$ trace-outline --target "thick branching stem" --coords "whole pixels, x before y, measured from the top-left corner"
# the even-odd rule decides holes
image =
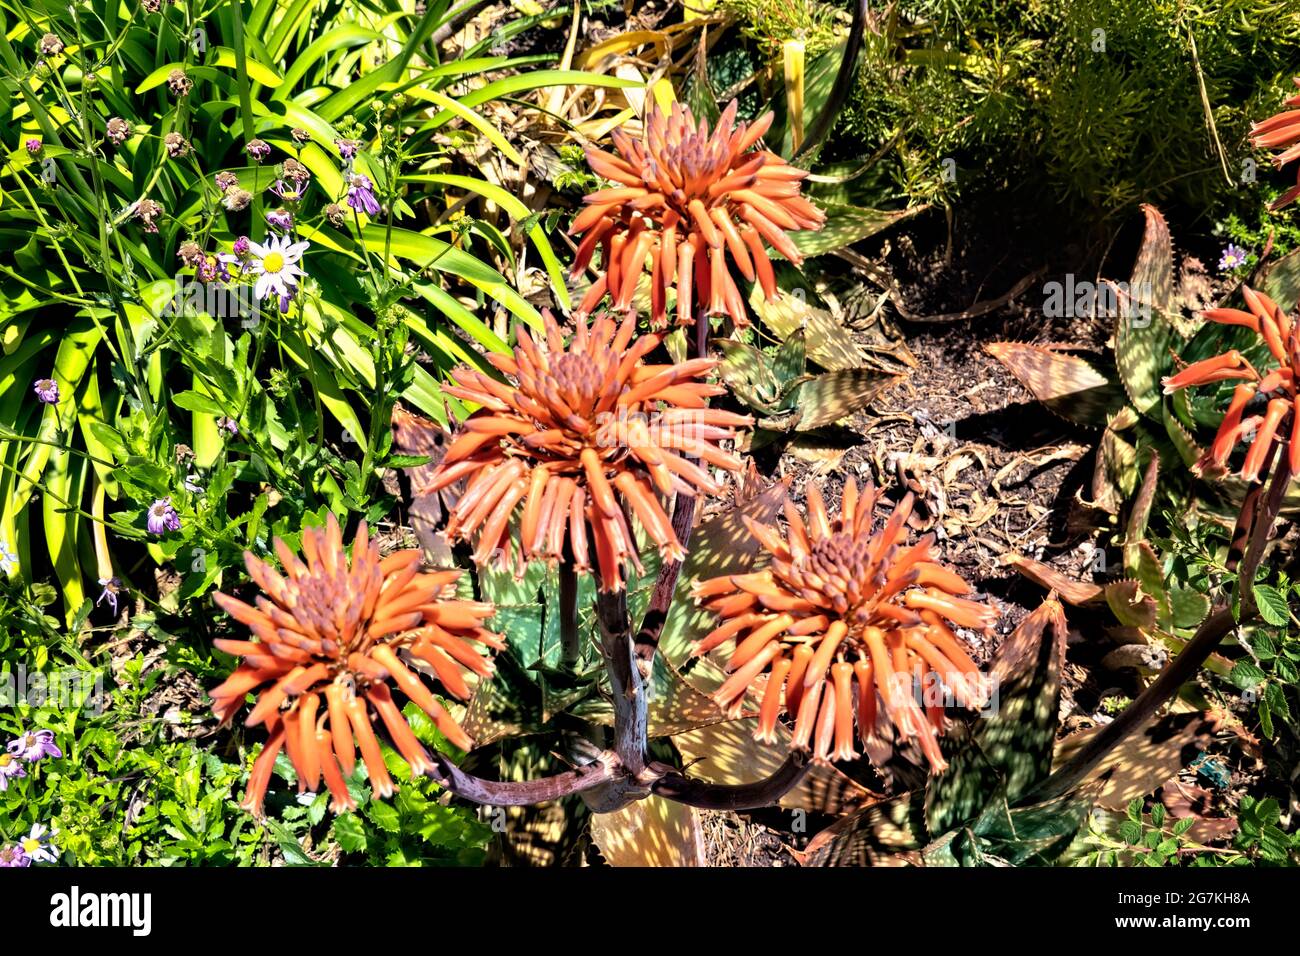
[[[578,622],[578,585],[577,574],[571,558],[566,555],[565,559],[559,563],[559,583],[561,654],[562,664],[570,670],[574,669],[581,657],[581,641]]]
[[[644,664],[644,672],[648,674],[673,601],[682,565],[680,561],[666,560],[662,565],[657,578],[635,642],[636,657]],[[683,548],[688,547],[695,520],[696,510],[696,497],[680,495],[676,499],[672,520],[673,530]]]
[[[682,565],[680,561],[664,561],[657,577],[651,597],[635,640],[635,649],[638,660],[642,662],[643,673],[648,675],[674,596]],[[672,519],[672,529],[683,550],[688,548],[697,513],[696,497],[679,494],[676,499]],[[707,358],[709,321],[707,308],[702,307],[696,310],[695,319],[696,336],[694,358]]]
[[[782,765],[769,777],[749,784],[739,785],[721,785],[690,778],[675,770],[665,775],[653,784],[651,789],[654,794],[691,806],[704,809],[737,811],[753,809],[774,805],[782,797],[801,782],[811,766],[808,751],[797,750],[790,753]]]
[[[426,774],[458,796],[476,803],[495,806],[517,806],[538,804],[581,793],[606,784],[615,779],[619,772],[619,762],[615,754],[605,754],[591,764],[574,770],[535,780],[516,782],[490,781],[465,773],[442,754],[434,753],[429,755],[434,765]]]
[[[610,681],[615,721],[615,748],[624,772],[639,779],[646,768],[646,751],[648,728],[648,716],[646,688],[636,661],[625,591],[602,592],[597,596],[597,615],[601,636],[601,645]]]
[[[1238,615],[1229,607],[1220,607],[1203,623],[1178,656],[1164,669],[1156,680],[1118,717],[1099,732],[1073,757],[1026,797],[1027,802],[1041,802],[1060,797],[1072,791],[1126,738],[1143,728],[1156,713],[1200,668],[1225,637],[1240,625],[1253,620],[1257,612],[1252,585],[1292,475],[1283,443],[1277,442],[1269,453],[1272,477],[1265,497],[1249,494],[1242,507],[1251,509],[1253,517],[1237,526],[1250,528],[1249,542],[1240,561],[1238,575],[1241,598]]]

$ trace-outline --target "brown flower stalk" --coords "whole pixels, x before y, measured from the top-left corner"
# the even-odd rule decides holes
[[[696,359],[676,365],[647,365],[642,360],[661,340],[656,334],[634,339],[636,316],[630,312],[618,326],[609,315],[599,315],[591,326],[580,317],[568,348],[554,317],[545,313],[546,341],[536,342],[520,327],[514,356],[488,355],[488,360],[509,380],[504,383],[468,367],[455,370],[446,392],[484,407],[465,421],[425,490],[432,493],[464,477],[469,482],[451,513],[447,533],[452,540],[478,537],[474,561],[509,566],[516,541],[519,561],[571,559],[579,571],[590,570],[593,549],[604,592],[621,590],[625,561],[640,565],[630,515],[634,515],[665,557],[680,559],[684,553],[659,497],[670,495],[718,494],[722,487],[708,473],[707,466],[738,472],[741,459],[720,449],[719,442],[736,438],[734,429],[752,424],[749,417],[707,407],[707,400],[725,389],[698,379],[716,367],[715,359]],[[518,509],[522,512],[516,530],[510,524]]]
[[[586,207],[574,220],[570,233],[583,236],[572,267],[575,277],[587,267],[599,246],[603,271],[582,300],[578,312],[590,313],[608,293],[616,310],[630,310],[639,277],[649,259],[651,271],[651,322],[657,329],[667,326],[667,290],[675,287],[677,324],[694,323],[693,302],[710,314],[728,314],[737,326],[749,325],[744,300],[732,275],[732,267],[748,282],[759,281],[769,302],[778,294],[766,243],[797,266],[803,258],[786,231],[820,229],[826,216],[800,194],[800,183],[807,174],[767,149],[753,149],[774,120],[770,112],[752,124],[735,124],[737,105],[733,99],[711,133],[703,119],[697,124],[689,109],[675,103],[668,115],[654,105],[646,117],[644,139],[638,142],[619,129],[612,136],[618,156],[590,147],[586,154],[592,170],[617,185],[585,196]]]
[[[1274,166],[1280,169],[1288,163],[1300,158],[1300,94],[1284,101],[1287,109],[1262,122],[1252,124],[1251,141],[1256,148],[1271,149],[1282,147],[1283,151],[1273,157]],[[1284,193],[1268,206],[1272,210],[1277,210],[1293,202],[1300,194],[1300,170],[1298,170],[1297,185]],[[1300,77],[1295,77],[1294,83],[1300,88]]]
[[[1162,379],[1166,395],[1187,387],[1231,380],[1244,380],[1235,389],[1212,445],[1193,466],[1194,473],[1214,478],[1227,473],[1228,457],[1239,442],[1253,436],[1241,470],[1242,479],[1253,482],[1259,477],[1276,434],[1289,435],[1289,463],[1292,474],[1300,474],[1300,393],[1297,389],[1297,378],[1300,374],[1300,327],[1269,297],[1243,285],[1243,294],[1250,312],[1224,307],[1204,311],[1203,316],[1210,321],[1249,328],[1262,338],[1277,366],[1262,376],[1237,349],[1187,366],[1176,374]],[[1268,400],[1262,414],[1244,415],[1257,395]]]
[[[783,538],[776,528],[746,519],[748,527],[771,557],[768,567],[758,572],[713,578],[695,585],[695,600],[721,618],[723,623],[695,645],[700,656],[731,641],[735,645],[725,669],[731,674],[713,696],[718,704],[739,715],[749,689],[762,690],[756,739],[774,743],[778,716],[783,711],[794,718],[792,748],[810,747],[818,758],[834,760],[854,758],[854,724],[863,743],[875,734],[879,700],[900,737],[916,742],[935,773],[947,766],[936,741],[944,726],[943,688],[963,707],[983,706],[987,693],[980,672],[949,625],[988,631],[995,619],[991,608],[960,596],[971,590],[958,575],[931,560],[932,534],[907,548],[901,543],[914,500],[907,494],[883,525],[873,531],[873,510],[880,494],[870,484],[861,492],[851,479],[845,486],[840,514],[829,519],[819,487],[810,484],[807,495],[808,522],[787,502],[788,535]],[[914,695],[914,676],[921,676],[925,706]]]
[[[474,743],[432,694],[421,674],[433,675],[446,693],[465,701],[469,696],[465,670],[487,677],[494,669],[474,645],[481,644],[499,650],[505,645],[482,625],[495,611],[490,604],[453,599],[457,570],[421,573],[419,550],[399,551],[381,559],[378,545],[370,541],[364,520],[359,526],[349,564],[338,523],[331,514],[325,527],[302,530],[303,561],[278,538],[273,542],[283,573],[246,551],[247,572],[264,593],[252,606],[220,592],[213,596],[219,606],[252,631],[255,641],[215,640],[217,648],[244,659],[227,680],[211,692],[214,712],[223,724],[230,720],[249,692],[259,694],[245,726],[266,725],[270,736],[253,767],[243,807],[259,814],[277,754],[285,748],[298,774],[299,791],[315,791],[323,778],[331,794],[334,813],[354,807],[344,779],[353,772],[358,746],[376,796],[386,797],[394,791],[374,730],[373,713],[378,715],[392,741],[414,773],[424,774],[435,767],[390,694],[389,680],[431,717],[438,729],[456,746],[468,750]]]

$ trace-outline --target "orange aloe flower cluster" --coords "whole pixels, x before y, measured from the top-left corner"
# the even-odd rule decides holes
[[[245,726],[265,724],[270,735],[252,771],[243,807],[259,815],[276,757],[285,748],[297,772],[299,791],[316,791],[323,777],[335,813],[355,807],[344,779],[353,772],[359,747],[375,795],[386,798],[394,791],[373,726],[371,712],[377,713],[391,740],[415,774],[433,767],[390,692],[389,680],[431,717],[440,731],[456,746],[469,750],[473,743],[419,676],[432,673],[447,693],[462,700],[469,698],[465,670],[487,677],[494,669],[474,645],[481,644],[499,650],[505,645],[482,625],[495,611],[490,604],[452,599],[458,570],[422,573],[420,550],[403,550],[381,558],[379,547],[369,539],[365,522],[360,523],[349,562],[338,523],[332,515],[323,529],[306,528],[302,535],[303,561],[278,538],[273,542],[283,573],[246,551],[247,572],[264,593],[252,606],[220,592],[213,596],[220,607],[251,630],[255,641],[217,639],[216,647],[243,660],[227,680],[211,692],[214,712],[223,724],[229,721],[250,692],[259,694]]]
[[[1266,149],[1283,148],[1283,151],[1273,156],[1273,163],[1279,169],[1288,163],[1300,159],[1300,94],[1284,101],[1287,109],[1262,122],[1252,124],[1251,141],[1256,148]],[[1271,203],[1269,208],[1276,211],[1300,197],[1300,172],[1298,172],[1297,184]],[[1293,80],[1300,88],[1300,76]]]
[[[736,428],[752,425],[752,418],[707,407],[707,400],[725,389],[699,379],[716,367],[716,359],[696,359],[676,365],[645,364],[642,359],[661,342],[656,334],[634,339],[636,315],[629,312],[619,324],[603,313],[590,325],[580,317],[568,346],[552,314],[544,313],[546,339],[536,342],[521,326],[513,358],[495,354],[486,357],[509,380],[505,383],[470,368],[456,368],[446,392],[483,407],[464,421],[425,490],[432,493],[461,479],[469,480],[450,516],[446,532],[450,540],[477,538],[475,563],[511,564],[513,515],[522,508],[517,530],[517,556],[521,561],[571,558],[577,571],[589,571],[593,551],[603,591],[621,590],[625,563],[640,565],[628,508],[666,558],[679,560],[685,555],[659,497],[673,494],[719,493],[722,489],[706,466],[737,472],[742,460],[719,447],[719,442],[736,438]]]
[[[981,675],[950,625],[987,631],[995,621],[991,608],[963,597],[970,589],[961,577],[932,560],[933,534],[908,547],[902,541],[914,500],[907,494],[880,528],[872,530],[878,491],[869,484],[861,493],[851,479],[844,488],[840,514],[831,519],[818,486],[808,486],[806,523],[792,503],[785,504],[789,533],[784,538],[775,527],[745,519],[750,531],[772,558],[762,571],[713,578],[695,585],[695,600],[721,618],[723,623],[695,645],[696,655],[735,641],[726,667],[729,675],[713,698],[734,715],[740,713],[749,689],[762,690],[756,738],[772,744],[780,712],[794,717],[793,748],[809,747],[822,760],[854,758],[854,724],[864,744],[875,734],[878,697],[900,738],[916,742],[935,773],[946,767],[937,739],[944,727],[943,688],[960,706],[982,707],[988,693]],[[920,704],[915,697],[913,680],[918,674],[929,689]]]
[[[1208,309],[1202,314],[1210,321],[1249,328],[1261,337],[1278,366],[1262,376],[1237,349],[1187,366],[1176,374],[1162,379],[1166,395],[1187,387],[1229,380],[1244,380],[1235,389],[1213,443],[1193,467],[1197,474],[1214,477],[1226,474],[1229,455],[1242,439],[1253,437],[1240,473],[1244,481],[1256,481],[1266,462],[1273,441],[1290,416],[1289,464],[1292,474],[1300,474],[1300,393],[1297,389],[1297,379],[1300,375],[1300,324],[1293,322],[1272,299],[1243,285],[1243,294],[1250,312],[1229,308]],[[1245,415],[1248,406],[1258,395],[1268,399],[1263,414]]]
[[[737,104],[731,101],[713,130],[676,102],[667,114],[654,105],[646,117],[644,139],[638,142],[620,129],[612,137],[618,156],[591,147],[586,154],[591,170],[617,185],[585,196],[586,208],[575,218],[570,233],[583,236],[575,257],[572,274],[577,275],[589,265],[598,246],[602,251],[602,272],[579,305],[580,313],[591,312],[608,293],[616,310],[628,310],[647,259],[651,265],[651,322],[656,329],[667,325],[667,290],[675,287],[677,324],[694,323],[692,305],[695,301],[710,314],[728,314],[739,327],[749,325],[745,307],[726,257],[747,282],[759,281],[769,301],[778,294],[765,243],[797,265],[803,258],[786,231],[820,229],[826,216],[799,193],[806,172],[792,166],[770,150],[754,148],[773,122],[770,112],[752,124],[735,123]]]

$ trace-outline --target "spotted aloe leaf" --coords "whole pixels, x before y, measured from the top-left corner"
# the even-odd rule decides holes
[[[659,651],[690,686],[704,694],[712,694],[726,678],[722,665],[726,653],[718,649],[702,658],[692,657],[692,645],[715,627],[717,619],[711,612],[697,607],[689,592],[694,582],[727,574],[739,574],[752,570],[759,556],[760,545],[744,524],[744,517],[763,523],[771,523],[785,500],[786,486],[778,482],[753,498],[726,508],[694,530],[687,557],[678,580],[676,591],[660,640]]]
[[[1146,541],[1146,530],[1155,496],[1159,471],[1159,457],[1152,454],[1147,465],[1143,481],[1130,509],[1123,549],[1123,561],[1126,574],[1138,580],[1145,592],[1153,598],[1158,609],[1158,621],[1163,628],[1171,627],[1171,610],[1162,564],[1151,545]]]
[[[757,411],[770,415],[779,411],[783,388],[772,368],[772,360],[760,350],[744,343],[724,339],[720,344],[722,359],[719,369],[722,379],[742,402]]]
[[[1300,249],[1296,249],[1269,264],[1264,271],[1259,284],[1259,289],[1285,308],[1290,308],[1300,301]]]
[[[685,760],[691,762],[692,774],[719,784],[740,785],[776,773],[788,753],[791,730],[779,723],[775,731],[779,740],[773,745],[754,740],[757,722],[755,718],[722,721],[699,727],[673,737],[672,741]],[[800,783],[779,800],[778,806],[830,815],[838,815],[857,808],[872,798],[868,790],[828,763],[817,761]]]
[[[1084,606],[1093,605],[1104,601],[1104,588],[1100,585],[1078,581],[1068,577],[1050,566],[1017,554],[1010,554],[1005,557],[1004,561],[1030,580],[1051,591],[1055,591],[1062,600],[1073,606]]]
[[[977,724],[966,743],[951,756],[948,770],[930,783],[924,802],[928,832],[939,835],[978,817],[999,794],[1013,803],[1049,773],[1057,728],[1061,669],[1063,665],[1067,627],[1061,603],[1050,597],[1021,623],[1000,648],[990,674],[998,690],[997,711]]]
[[[1110,419],[1101,439],[1092,484],[1092,496],[1094,504],[1112,514],[1118,513],[1123,500],[1134,491],[1138,478],[1138,451],[1135,443],[1124,436],[1137,422],[1137,414],[1130,406],[1126,406]]]
[[[820,230],[790,232],[790,238],[806,258],[826,254],[846,247],[877,234],[895,223],[915,213],[915,210],[888,211],[841,204],[828,204],[822,208],[826,215],[826,222]]]
[[[1133,578],[1107,584],[1105,591],[1107,602],[1112,612],[1123,626],[1148,631],[1155,627],[1158,614],[1158,605],[1154,598],[1144,592],[1141,583]]]
[[[969,826],[949,831],[924,849],[922,858],[926,866],[992,866],[1053,865],[1069,849],[1092,807],[1093,792],[1072,794],[1033,806],[1013,807],[1002,794],[995,797]]]
[[[1085,360],[1058,350],[1030,344],[1010,342],[996,342],[985,346],[986,350],[1005,366],[1034,396],[1057,414],[1071,421],[1088,425],[1104,425],[1108,417],[1123,405],[1123,395],[1118,386]]]
[[[613,812],[593,815],[591,826],[591,836],[606,862],[615,867],[701,867],[707,865],[704,836],[698,811],[687,805],[652,795]]]
[[[806,338],[803,329],[798,329],[785,338],[773,357],[772,372],[779,384],[792,382],[804,374],[806,366]]]
[[[806,379],[799,386],[796,403],[799,414],[795,427],[802,432],[834,423],[870,405],[880,393],[900,380],[900,376],[870,368],[856,368],[829,372]]]
[[[922,862],[921,853],[928,839],[924,818],[924,793],[911,792],[864,808],[842,818],[815,836],[803,851],[790,851],[802,865],[813,867],[911,866]]]
[[[1152,414],[1162,400],[1160,379],[1168,371],[1170,347],[1180,339],[1171,319],[1180,309],[1176,290],[1172,241],[1165,219],[1154,206],[1142,206],[1146,220],[1144,236],[1127,289],[1119,294],[1115,333],[1115,352],[1120,378],[1131,401],[1142,414]]]
[[[869,357],[855,342],[851,333],[833,313],[810,302],[806,293],[797,295],[783,289],[776,301],[768,302],[756,283],[749,302],[765,326],[785,340],[802,331],[806,338],[806,357],[826,370],[857,368],[867,364]],[[790,274],[795,281],[799,276],[790,269]],[[786,269],[781,269],[782,281],[786,278]]]
[[[1154,722],[1140,733],[1134,734],[1121,741],[1088,777],[1090,781],[1100,782],[1101,790],[1094,798],[1095,805],[1122,812],[1131,800],[1148,795],[1189,764],[1211,739],[1217,727],[1217,723],[1201,712],[1171,714]],[[1059,766],[1069,761],[1101,728],[1097,727],[1066,736],[1057,746],[1054,763]]]
[[[686,682],[676,670],[660,654],[655,656],[647,694],[647,719],[648,735],[653,738],[681,733],[724,720],[723,710],[707,696]],[[597,724],[612,726],[614,722],[613,708],[606,694],[599,697],[589,697],[570,710],[574,715]]]

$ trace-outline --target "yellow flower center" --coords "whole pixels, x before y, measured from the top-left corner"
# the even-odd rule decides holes
[[[266,272],[277,273],[282,269],[285,263],[284,256],[278,252],[272,252],[265,257],[262,263],[263,267]]]

